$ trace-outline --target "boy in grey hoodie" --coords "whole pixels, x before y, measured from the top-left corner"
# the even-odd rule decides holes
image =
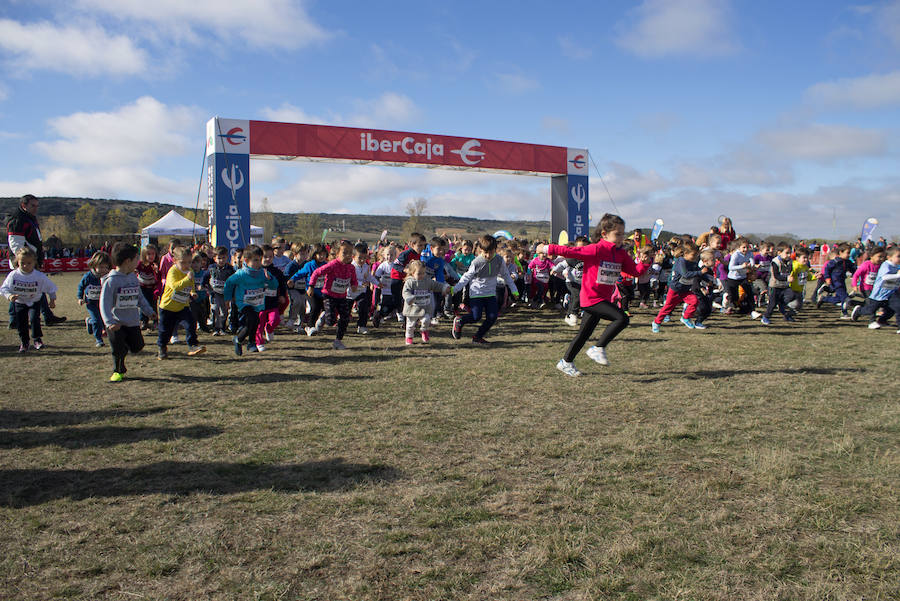
[[[110,378],[111,382],[121,382],[126,372],[125,359],[128,352],[136,353],[143,349],[144,343],[140,328],[141,314],[154,318],[155,312],[142,293],[139,282],[134,272],[140,259],[138,249],[133,245],[118,243],[112,249],[112,261],[115,268],[103,278],[100,299],[101,316],[106,327],[114,360],[114,372]]]

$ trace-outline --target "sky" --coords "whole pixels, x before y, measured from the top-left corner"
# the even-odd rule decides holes
[[[804,236],[855,238],[868,216],[880,220],[876,235],[900,235],[900,143],[900,0],[865,2],[811,1],[661,0],[548,3],[528,0],[488,2],[336,2],[288,0],[66,0],[2,0],[0,14],[0,196],[50,195],[155,201],[193,207],[201,191],[206,123],[211,117],[328,124],[586,148],[591,155],[590,206],[595,223],[604,212],[620,213],[628,227],[649,227],[660,217],[669,231],[700,233],[725,213],[739,232],[793,233]],[[407,168],[254,160],[251,164],[251,207],[288,212],[399,214],[415,199],[426,198],[428,214],[501,219],[549,219],[550,184],[547,178]]]

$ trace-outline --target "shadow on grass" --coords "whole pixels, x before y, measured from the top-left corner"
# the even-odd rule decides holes
[[[89,411],[38,411],[0,410],[0,428],[35,427],[44,427],[70,425],[88,422],[124,417],[145,417],[167,411],[174,407],[168,406],[160,406],[141,410],[112,409]]]
[[[302,381],[306,382],[320,379],[329,380],[345,380],[360,379],[364,376],[350,376],[342,375],[332,376],[302,373],[277,373],[245,374],[216,375],[184,374],[170,373],[163,377],[145,376],[134,376],[127,379],[142,382],[208,383],[223,382],[237,384],[264,384]],[[273,356],[272,360],[277,360]]]
[[[724,370],[711,370],[667,372],[658,372],[651,377],[634,377],[633,381],[639,383],[650,383],[667,380],[695,380],[718,379],[746,375],[763,375],[772,376],[780,374],[793,375],[836,375],[842,373],[863,373],[868,371],[864,368],[833,368],[805,367],[803,368],[769,369]]]
[[[220,428],[204,426],[192,426],[181,428],[133,427],[62,428],[48,432],[0,432],[0,448],[32,448],[44,446],[56,446],[72,449],[91,447],[109,447],[121,444],[128,444],[151,440],[165,441],[185,438],[198,439],[214,437],[222,433]]]
[[[194,493],[221,495],[258,490],[273,490],[281,492],[332,492],[352,489],[359,485],[372,482],[392,482],[401,476],[394,468],[385,465],[347,463],[342,457],[328,460],[284,465],[263,465],[240,463],[161,462],[133,468],[122,467],[93,470],[56,470],[40,469],[0,470],[0,479],[5,485],[0,497],[0,506],[13,507],[24,507],[64,498],[79,500],[94,497],[109,497],[160,494],[184,495]]]

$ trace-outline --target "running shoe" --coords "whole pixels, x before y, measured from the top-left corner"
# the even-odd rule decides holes
[[[655,322],[651,322],[651,331],[654,333],[659,333],[660,331],[660,325],[658,324],[654,321]]]
[[[460,317],[455,317],[453,321],[451,332],[452,337],[457,340],[461,338],[461,334],[463,325]]]
[[[335,339],[332,346],[334,350],[346,350],[346,347],[341,340]]]
[[[556,364],[556,368],[563,373],[569,376],[577,377],[583,374],[576,368],[572,362],[567,362],[563,359],[560,359],[558,363]]]
[[[604,347],[591,346],[586,352],[587,356],[589,357],[597,363],[601,365],[610,365],[607,357],[606,352]]]
[[[690,329],[695,329],[695,324],[692,319],[682,317],[680,320],[684,325]]]

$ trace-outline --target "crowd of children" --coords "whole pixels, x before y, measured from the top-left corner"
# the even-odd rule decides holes
[[[678,309],[682,325],[703,331],[716,310],[725,315],[747,316],[769,327],[776,310],[790,323],[803,307],[806,283],[815,281],[814,303],[839,307],[841,319],[856,320],[868,315],[870,329],[879,329],[900,313],[900,247],[871,247],[853,259],[850,244],[834,244],[820,272],[813,272],[806,247],[764,241],[755,248],[748,239],[730,233],[728,249],[723,246],[725,236],[713,230],[698,238],[676,237],[661,245],[637,231],[626,239],[623,219],[606,213],[590,239],[579,236],[571,245],[531,244],[488,236],[451,243],[446,238],[410,234],[405,245],[383,244],[373,251],[363,242],[290,246],[250,245],[232,254],[225,247],[192,249],[173,239],[162,257],[152,244],[139,251],[126,243],[94,254],[75,294],[88,313],[84,325],[98,348],[107,336],[114,360],[113,382],[125,377],[125,356],[144,347],[142,331],[157,327],[157,357],[164,361],[182,329],[189,357],[205,353],[197,330],[216,336],[231,335],[235,355],[265,351],[285,317],[290,331],[312,337],[334,327],[333,349],[345,350],[344,340],[355,310],[357,335],[365,335],[395,317],[401,323],[406,345],[414,345],[417,325],[422,343],[428,343],[443,316],[452,318],[449,335],[459,340],[466,325],[479,323],[471,338],[473,345],[488,346],[487,334],[503,312],[521,304],[564,311],[564,324],[579,329],[556,367],[568,376],[581,375],[573,362],[603,319],[610,322],[585,354],[600,365],[608,364],[607,345],[631,323],[631,302],[638,303],[637,309],[657,311],[649,326],[657,334]],[[53,307],[57,287],[35,268],[35,257],[26,248],[16,256],[18,266],[5,280],[0,291],[14,304],[22,351],[44,346],[37,301],[46,293]]]

